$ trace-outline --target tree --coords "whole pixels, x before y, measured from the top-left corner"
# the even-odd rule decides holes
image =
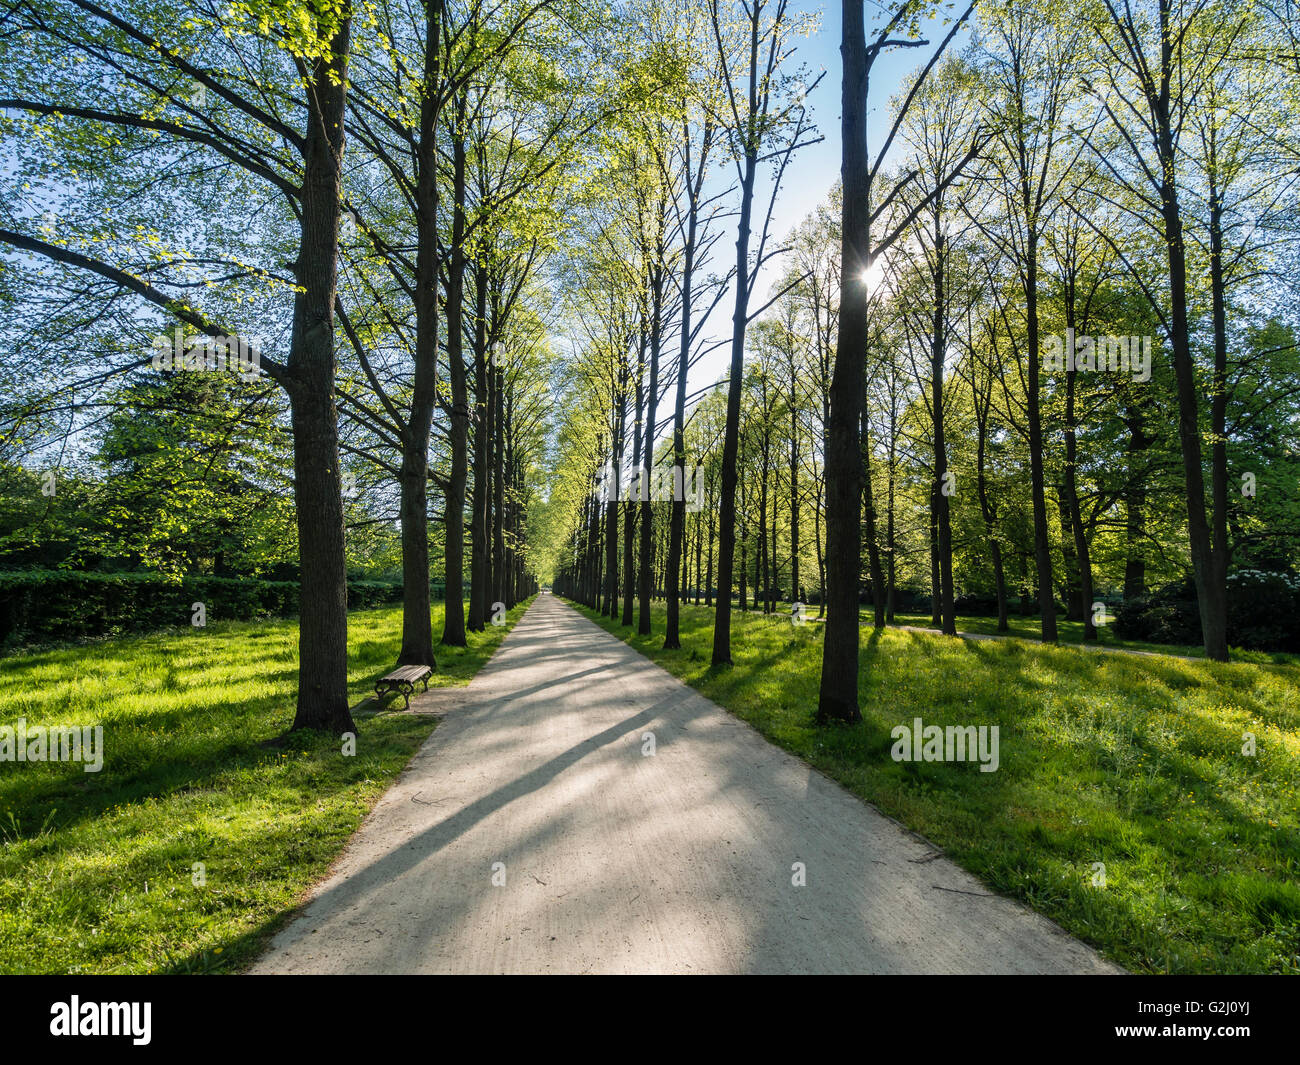
[[[872,183],[914,95],[939,56],[969,16],[974,5],[969,5],[913,84],[873,165],[868,156],[866,129],[868,80],[874,60],[887,48],[921,46],[929,42],[893,36],[914,28],[923,6],[906,0],[895,6],[868,48],[861,0],[844,0],[842,7],[842,53],[841,128],[842,145],[841,292],[835,362],[831,386],[825,462],[827,487],[827,615],[817,720],[852,723],[862,719],[858,705],[858,573],[861,555],[859,512],[862,489],[860,426],[868,335],[868,294],[862,282],[875,258],[889,248],[924,205],[919,202],[893,231],[873,240],[872,221],[890,206],[901,186],[882,196],[873,208]],[[947,180],[951,181],[976,154],[978,145],[972,144]]]
[[[793,50],[788,41],[794,29],[786,0],[748,0],[742,5],[743,17],[728,21],[718,0],[710,0],[710,19],[723,82],[725,101],[717,118],[735,165],[740,199],[738,214],[727,419],[723,445],[719,526],[718,600],[715,612],[712,664],[731,664],[730,619],[736,533],[736,499],[741,397],[746,329],[758,312],[750,313],[749,304],[760,269],[775,252],[768,249],[772,211],[770,200],[752,262],[753,203],[760,159],[774,159],[773,200],[794,151],[808,143],[808,115],[787,65]]]
[[[251,177],[280,198],[297,220],[289,351],[283,363],[262,352],[259,366],[286,392],[290,401],[301,590],[298,698],[293,728],[353,730],[347,695],[346,560],[335,391],[334,316],[345,104],[353,16],[350,3],[317,10],[294,2],[246,4],[209,17],[158,6],[145,16],[106,10],[87,0],[51,0],[14,11],[5,63],[7,90],[0,90],[0,108],[25,114],[20,136],[44,124],[53,136],[23,142],[47,144],[49,169],[73,173],[86,140],[112,148],[109,159],[125,158],[124,142],[162,156],[174,176],[183,151],[199,151]],[[152,246],[136,249],[149,265],[122,266],[122,259],[86,241],[78,248],[68,235],[47,239],[6,227],[0,241],[21,252],[104,280],[207,336],[224,340],[238,335],[227,323],[232,307],[199,308],[188,299],[194,284],[187,255]],[[268,81],[276,81],[274,105],[267,107]],[[235,277],[265,272],[236,267]]]

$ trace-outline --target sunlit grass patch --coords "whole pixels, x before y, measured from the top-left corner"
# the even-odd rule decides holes
[[[246,964],[330,862],[436,723],[432,717],[387,713],[357,719],[356,756],[344,757],[338,738],[294,733],[283,747],[265,745],[283,733],[294,717],[298,629],[295,621],[225,623],[6,658],[0,676],[0,724],[103,726],[105,756],[102,771],[88,774],[79,763],[0,763],[0,972],[221,972]],[[349,692],[354,704],[372,690],[375,678],[391,668],[400,647],[401,609],[392,607],[349,615]],[[467,648],[436,647],[439,669],[430,686],[466,685],[526,606],[511,611],[508,625],[470,634]],[[434,606],[434,632],[442,631],[442,604]]]
[[[980,616],[957,616],[955,625],[959,633],[1000,636],[1039,642],[1041,631],[1040,616],[1011,613],[1008,618],[1008,631],[998,632],[996,617]],[[1173,645],[1121,638],[1115,634],[1110,623],[1097,624],[1097,641],[1086,646],[1096,648],[1134,650],[1163,655],[1204,658],[1204,648],[1197,645]],[[1232,648],[1233,661],[1261,663],[1300,664],[1300,656],[1286,653]],[[1058,639],[1062,645],[1084,645],[1084,622],[1057,617]],[[926,628],[932,626],[929,615],[910,614],[897,614],[893,625]],[[872,616],[869,608],[859,613],[864,623],[869,623]]]

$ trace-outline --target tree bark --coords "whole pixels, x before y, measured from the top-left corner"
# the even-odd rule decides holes
[[[495,519],[493,529],[493,557],[491,594],[492,598],[491,609],[495,610],[497,604],[505,604],[508,565],[505,536],[506,505],[505,496],[505,485],[506,477],[504,423],[505,417],[504,395],[506,383],[506,372],[498,360],[494,360],[492,371],[494,375],[493,402],[495,407],[494,414],[493,483]]]
[[[643,485],[641,456],[642,438],[642,414],[644,399],[643,376],[647,345],[646,331],[642,329],[639,337],[638,360],[635,390],[635,412],[633,442],[633,467],[636,472],[638,489],[634,496],[625,501],[624,524],[624,598],[621,624],[630,627],[634,622],[635,582],[636,574],[634,560],[635,525],[639,506],[639,499]]]
[[[489,610],[487,553],[488,549],[487,519],[489,474],[489,451],[492,428],[491,410],[489,404],[487,338],[486,326],[488,273],[485,263],[477,263],[475,269],[475,311],[476,315],[474,353],[475,379],[475,413],[473,439],[473,486],[471,498],[471,582],[468,631],[483,632]]]
[[[698,201],[700,188],[705,172],[707,153],[707,140],[699,162],[698,179],[690,173],[691,142],[689,120],[684,122],[684,143],[688,204],[682,268],[680,324],[681,331],[674,407],[673,462],[681,477],[681,499],[674,497],[671,505],[666,627],[664,649],[680,648],[678,589],[675,569],[681,553],[685,527],[685,487],[687,479],[684,439],[684,414],[692,332],[692,288],[698,224]]]
[[[830,393],[830,408],[825,461],[827,492],[827,615],[816,722],[861,722],[858,694],[860,632],[858,614],[859,572],[861,553],[859,509],[862,496],[859,415],[863,395],[867,336],[867,292],[860,280],[866,272],[870,242],[869,201],[869,167],[866,138],[866,86],[867,64],[862,0],[843,0],[841,53],[843,69],[841,111],[842,169],[841,295],[836,355]]]
[[[307,728],[342,733],[356,729],[349,710],[347,682],[347,598],[345,542],[335,389],[334,311],[337,281],[337,238],[339,222],[350,20],[345,19],[330,46],[330,59],[315,63],[311,91],[319,106],[309,108],[302,191],[301,246],[297,277],[301,290],[295,295],[290,355],[286,366],[294,450],[295,495],[300,567],[299,688],[293,729]]]
[[[736,247],[736,295],[732,321],[732,338],[721,476],[721,493],[719,522],[718,589],[711,663],[715,666],[732,664],[730,623],[736,540],[736,495],[738,479],[739,427],[748,303],[749,250],[754,186],[757,168],[756,150],[747,155],[742,188]],[[742,610],[745,596],[742,558],[741,594]]]
[[[860,435],[862,456],[863,505],[865,520],[865,537],[872,596],[874,628],[881,628],[885,625],[886,594],[877,538],[877,518],[872,485],[870,441],[865,394],[861,415]]]
[[[1050,547],[1047,524],[1044,459],[1044,439],[1041,421],[1040,394],[1040,326],[1038,308],[1038,242],[1037,221],[1031,218],[1026,242],[1025,285],[1028,349],[1031,355],[1028,360],[1026,409],[1031,472],[1031,488],[1034,528],[1034,552],[1038,589],[1038,603],[1041,620],[1041,643],[1058,643]],[[1026,177],[1023,193],[1027,208],[1032,205]]]
[[[457,101],[451,148],[453,164],[453,216],[445,304],[447,334],[446,341],[451,399],[449,443],[451,454],[451,469],[447,481],[445,507],[446,538],[445,547],[445,570],[446,592],[442,644],[449,646],[466,646],[464,599],[464,507],[468,474],[468,431],[469,417],[467,373],[463,357],[463,311],[466,168],[464,129],[466,103],[463,93]]]
[[[650,354],[649,384],[646,396],[646,419],[643,442],[643,485],[648,486],[649,473],[654,468],[654,444],[657,410],[659,361],[662,335],[662,309],[664,276],[663,218],[661,209],[655,252],[655,259],[651,274],[651,316],[649,342]],[[638,634],[649,635],[651,631],[650,603],[654,581],[654,527],[652,505],[647,489],[640,505],[641,535],[640,552]]]
[[[947,328],[945,317],[945,274],[944,239],[936,218],[934,286],[934,302],[932,319],[931,354],[932,431],[934,444],[936,482],[933,496],[936,506],[936,546],[938,558],[938,612],[943,634],[956,636],[950,502],[948,472],[943,400],[945,343]]]

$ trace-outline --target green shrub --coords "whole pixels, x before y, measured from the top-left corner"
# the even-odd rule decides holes
[[[1290,574],[1250,569],[1228,575],[1227,586],[1230,642],[1235,646],[1251,649],[1292,652],[1300,652],[1300,630],[1295,621],[1300,609],[1300,578]]]
[[[1227,577],[1228,611],[1228,639],[1233,646],[1254,650],[1300,652],[1300,631],[1293,621],[1300,610],[1300,579],[1288,574],[1255,570],[1242,570]],[[1193,583],[1188,579],[1126,601],[1116,610],[1115,631],[1122,638],[1169,644],[1197,645],[1203,642],[1196,592]]]
[[[1166,644],[1195,645],[1202,643],[1202,636],[1195,590],[1190,580],[1169,584],[1144,595],[1125,600],[1117,609],[1113,629],[1120,638]]]
[[[202,603],[208,620],[248,620],[296,615],[299,602],[297,582],[231,578],[196,575],[175,578],[149,573],[113,573],[56,571],[0,572],[0,649],[10,649],[18,645],[120,635],[191,624],[194,603]],[[353,580],[348,586],[348,606],[353,609],[377,606],[402,600],[401,583]]]

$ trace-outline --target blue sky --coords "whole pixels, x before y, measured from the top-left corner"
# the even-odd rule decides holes
[[[819,30],[812,36],[799,41],[792,62],[806,66],[811,81],[824,68],[825,74],[809,98],[810,111],[822,141],[802,150],[791,163],[783,187],[776,200],[772,233],[780,239],[823,202],[840,174],[840,4],[792,0],[791,11],[819,17]],[[873,66],[868,101],[872,120],[868,132],[870,144],[877,147],[885,132],[890,99],[928,58],[950,28],[937,19],[928,23],[923,35],[932,42],[931,48],[896,48],[883,53]],[[730,356],[729,345],[712,350],[691,372],[690,387],[691,392],[725,375]],[[723,221],[723,236],[715,246],[712,267],[718,271],[734,260],[734,218]],[[735,295],[728,294],[716,309],[707,331],[714,341],[728,335]],[[771,296],[771,287],[784,268],[780,258],[770,263],[751,301],[751,308],[760,307]],[[770,182],[756,191],[756,216],[766,209]],[[951,50],[960,49],[970,37],[968,27],[954,40]],[[873,14],[879,6],[867,0],[868,36],[870,40]],[[761,227],[762,217],[755,217],[755,227]],[[727,177],[735,172],[728,163]]]

